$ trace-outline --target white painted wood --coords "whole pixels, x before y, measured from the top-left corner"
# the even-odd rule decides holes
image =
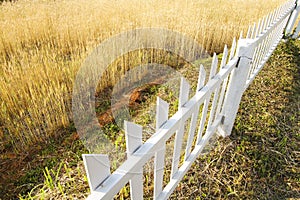
[[[157,98],[156,116],[156,130],[157,132],[168,119],[169,109],[169,104],[165,101],[158,97]]]
[[[197,87],[196,92],[200,92],[199,91],[204,85],[206,77],[206,72],[202,64],[201,63],[198,77]]]
[[[127,154],[128,158],[142,145],[142,127],[138,125],[131,122],[125,121],[124,124],[125,133],[126,143]],[[134,171],[131,171],[132,175],[133,175],[131,179],[130,180],[130,191],[131,199],[136,200],[143,199],[143,166],[140,166],[140,168]]]
[[[227,61],[228,57],[228,49],[227,45],[225,45],[223,50],[223,54],[220,66],[220,68],[223,68],[225,65]]]
[[[273,21],[276,21],[279,17],[280,8],[277,8],[275,11],[274,19],[276,19]]]
[[[292,34],[294,26],[299,15],[300,11],[300,1],[296,1],[295,5],[296,4],[297,5],[296,10],[295,8],[291,14],[290,18],[287,24],[285,31],[285,35],[289,35]]]
[[[185,156],[184,160],[186,160],[189,155],[190,155],[191,149],[195,134],[197,123],[199,110],[200,106],[198,105],[196,108],[195,112],[193,114],[191,119],[190,128],[188,136],[187,144],[186,147]],[[200,65],[200,68],[198,77],[198,81],[196,93],[199,92],[199,91],[204,85],[206,77],[206,72],[203,66],[204,65]]]
[[[201,118],[198,130],[197,136],[197,140],[196,144],[199,144],[202,138],[203,132],[205,127],[206,117],[207,119],[208,108],[210,96],[209,95],[209,99],[208,97],[204,102],[202,110]]]
[[[217,103],[219,95],[220,86],[218,86],[214,92],[213,99],[211,107],[209,114],[209,117],[207,125],[207,132],[208,130],[213,125],[211,124],[215,121],[214,120],[217,116],[216,110],[217,106]]]
[[[246,39],[250,39],[251,35],[251,26],[249,26],[248,29],[246,37]]]
[[[268,28],[266,33],[255,39],[254,43],[256,43],[256,45],[257,45],[263,41],[272,31],[276,29],[279,30],[278,27],[279,29],[284,21],[289,16],[289,12],[286,13],[279,18],[276,18],[271,27]],[[294,9],[290,8],[290,12]]]
[[[173,156],[172,161],[171,175],[171,179],[178,170],[178,168],[180,160],[180,155],[182,147],[183,138],[185,125],[183,121],[181,121],[179,129],[176,132],[174,148]]]
[[[141,126],[131,122],[125,121],[124,124],[125,134],[126,144],[126,148],[128,157],[132,155],[142,144],[142,128]]]
[[[100,185],[106,178],[110,176],[110,167],[108,155],[98,154],[83,154],[82,156],[87,176],[90,189],[92,191],[96,190],[96,188],[100,186]]]
[[[216,111],[216,118],[221,112],[221,110],[223,103],[225,92],[227,85],[228,78],[229,77],[225,78],[222,84],[222,88],[220,94],[220,96],[218,101],[218,105]],[[222,68],[226,65],[227,61],[228,53],[228,49],[226,45],[225,45],[223,53],[223,55],[221,63],[221,68]]]
[[[229,76],[227,76],[224,80],[222,86],[221,95],[220,93],[221,98],[219,102],[217,114],[218,113],[223,116],[223,111],[222,109],[224,101],[225,95],[225,94],[227,87]],[[230,53],[229,58],[230,61],[235,55],[236,49],[237,42],[236,44],[236,40],[234,37],[232,44]]]
[[[165,155],[166,145],[167,144],[163,143],[160,149],[155,153],[154,168],[154,199],[157,199],[163,188],[163,181],[165,161]],[[156,131],[157,131],[162,127],[164,123],[166,123],[168,119],[169,109],[169,104],[158,97],[157,99],[156,116]]]
[[[300,1],[296,1],[295,4],[296,5],[296,9],[293,10],[290,15],[289,21],[287,23],[285,30],[285,35],[290,35],[292,34],[295,23],[299,15],[300,11]]]
[[[219,89],[220,87],[218,86],[214,92],[214,96],[210,112],[210,116],[209,119],[207,127],[208,126],[209,127],[210,126],[215,114],[216,104],[217,98],[218,100],[218,95]],[[214,53],[212,62],[210,74],[209,78],[212,79],[215,75],[217,70],[218,64],[218,58],[216,54],[217,53]],[[227,47],[226,48],[227,50]]]
[[[255,37],[256,27],[256,23],[253,24],[255,25],[253,25],[250,39],[254,39]]]
[[[228,135],[230,135],[239,106],[241,99],[243,93],[246,86],[246,81],[247,81],[250,68],[251,60],[248,58],[252,58],[254,53],[255,48],[253,40],[245,39],[239,41],[237,54],[240,58],[239,65],[233,71],[231,75],[229,83],[228,90],[225,97],[223,110],[224,116],[224,121],[222,127],[223,131]]]
[[[260,32],[261,26],[261,19],[259,19],[257,26],[257,27],[254,38],[258,37]]]
[[[243,31],[241,31],[240,34],[239,39],[243,39]]]
[[[259,35],[262,34],[263,30],[264,32],[265,22],[265,18],[264,16],[261,20],[261,22],[259,31]]]
[[[237,42],[236,44],[236,39],[234,36],[233,41],[231,47],[229,58],[230,61],[235,55],[236,50],[236,46]]]
[[[180,110],[188,100],[189,96],[190,85],[189,84],[185,79],[185,78],[182,77],[181,80],[180,88],[179,101],[179,107],[178,109]]]
[[[215,75],[217,70],[218,64],[218,58],[215,52],[213,55],[213,57],[211,67],[209,78],[210,79],[212,79]]]
[[[293,39],[297,39],[295,38],[299,37],[300,29],[300,20],[295,31],[292,37]]]
[[[177,172],[180,160],[180,155],[182,147],[184,133],[185,123],[186,120],[182,120],[179,128],[176,132],[174,145],[174,149],[172,163],[171,173],[171,177]],[[190,86],[189,85],[185,80],[184,78],[181,78],[180,92],[179,99],[179,111],[182,110],[183,106],[188,100]]]
[[[187,143],[185,151],[185,155],[184,160],[188,160],[187,159],[189,156],[191,151],[192,145],[194,138],[196,130],[198,117],[199,107],[198,105],[197,107],[192,115],[190,125],[190,130],[189,128]]]
[[[271,13],[267,14],[269,15],[266,15],[265,20],[264,31],[263,31],[264,33],[269,26],[270,18]]]
[[[269,20],[268,27],[272,26],[272,25],[274,21],[274,19],[275,11],[274,11],[270,13],[270,19]]]

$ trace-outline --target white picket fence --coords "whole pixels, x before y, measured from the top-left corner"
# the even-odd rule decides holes
[[[189,99],[189,85],[183,78],[181,81],[178,111],[169,119],[169,104],[161,99],[157,98],[156,123],[156,133],[144,143],[142,141],[142,127],[130,122],[125,122],[125,129],[127,152],[127,160],[116,170],[111,175],[110,168],[109,159],[107,155],[97,154],[84,154],[83,158],[91,191],[88,199],[112,199],[129,181],[131,199],[143,200],[143,167],[150,159],[154,157],[154,199],[167,199],[171,194],[199,155],[211,137],[215,134],[219,134],[225,137],[230,135],[239,106],[242,95],[247,87],[248,87],[267,61],[285,33],[290,36],[300,9],[300,0],[296,1],[289,1],[279,8],[265,17],[256,24],[250,26],[245,38],[240,37],[239,41],[233,40],[230,52],[225,45],[221,63],[219,64],[215,53],[212,63],[208,82],[205,84],[206,73],[202,65],[200,66],[198,83],[196,93],[193,97]],[[163,186],[163,179],[165,167],[165,155],[166,143],[175,133],[174,147],[170,180],[164,188]],[[183,161],[180,154],[182,149],[183,139],[186,127],[188,134]],[[293,37],[297,37],[300,30],[299,24]],[[186,126],[187,122],[191,123]]]

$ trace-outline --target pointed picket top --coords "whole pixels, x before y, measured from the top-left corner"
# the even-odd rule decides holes
[[[189,95],[190,86],[188,82],[185,80],[186,79],[182,77],[181,80],[180,88],[179,101],[179,108],[180,110],[187,101],[188,101]]]
[[[274,23],[275,19],[276,11],[273,11],[271,14],[270,26]]]
[[[169,104],[165,101],[163,100],[159,97],[157,97],[156,115],[156,131],[168,120],[169,108]]]
[[[254,23],[252,29],[251,37],[249,38],[254,39],[255,37],[256,27],[256,23]]]
[[[296,29],[292,37],[294,39],[296,39],[298,36],[300,32],[300,21],[299,21]]]
[[[240,34],[239,39],[243,39],[243,31],[241,31]]]
[[[125,121],[124,123],[125,135],[126,141],[126,145],[127,155],[131,156],[142,143],[142,126],[136,124],[131,122]]]
[[[275,11],[277,11],[276,14],[276,20],[279,18],[282,12],[282,6],[280,7]]]
[[[198,80],[196,92],[199,92],[202,87],[203,87],[205,83],[206,73],[206,72],[204,67],[201,63],[198,77]]]
[[[108,155],[98,154],[83,154],[82,156],[88,180],[88,183],[91,191],[97,190],[95,189],[100,186],[100,185],[106,178],[110,176],[110,166],[109,159]]]
[[[272,12],[268,14],[267,17],[266,25],[265,29],[268,29],[270,27],[270,23],[272,18]]]
[[[278,14],[279,16],[278,12],[279,14],[279,8],[277,8],[274,12],[274,20],[275,22],[278,18]]]
[[[127,153],[127,157],[131,156],[142,144],[142,126],[136,124],[131,122],[125,121],[124,124],[125,131],[126,145]],[[134,175],[131,179],[130,182],[130,193],[131,199],[136,200],[142,199],[143,197],[143,174],[142,168],[138,170],[134,172],[133,171]]]
[[[154,194],[153,199],[157,199],[163,188],[164,164],[165,166],[165,150],[166,148],[164,143],[161,148],[156,152],[154,162]],[[169,109],[169,105],[165,100],[164,102],[161,98],[157,97],[156,117],[156,130],[157,132],[159,128],[161,128],[164,123],[168,120]]]
[[[257,37],[259,34],[261,26],[261,20],[260,18],[257,24],[257,27],[255,33],[254,38],[258,38]]]
[[[275,19],[275,11],[273,11],[270,15],[270,19],[269,26],[270,26],[274,23]]]
[[[265,17],[264,17],[260,19],[262,20],[261,21],[259,33],[258,35],[259,35],[263,32],[265,23]]]
[[[271,25],[273,16],[273,12],[272,12],[268,14],[268,19],[267,23],[266,28],[269,28]]]
[[[247,32],[246,39],[250,39],[251,35],[251,27],[252,29],[251,24],[248,28]]]
[[[289,4],[285,4],[280,7],[279,8],[279,13],[278,17],[281,17],[286,9],[287,9],[288,5]]]
[[[230,61],[234,56],[236,51],[236,46],[237,44],[236,39],[234,36],[233,41],[231,47],[229,58]]]
[[[216,54],[217,53],[214,53],[212,62],[211,67],[209,78],[210,79],[212,79],[215,75],[217,70],[218,64],[218,58]]]
[[[259,32],[259,36],[264,30],[265,24],[265,20],[266,20],[264,16],[261,20],[261,26]]]
[[[223,54],[220,66],[220,68],[223,68],[226,64],[228,56],[228,48],[226,44],[224,47]]]
[[[267,17],[269,16],[264,16],[262,20],[262,25],[260,33],[263,33],[265,31],[268,18]]]

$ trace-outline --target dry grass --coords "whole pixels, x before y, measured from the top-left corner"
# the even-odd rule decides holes
[[[31,151],[23,151],[20,155],[5,153],[1,155],[0,170],[2,179],[0,193],[3,199],[17,198],[20,193],[27,199],[69,199],[82,198],[89,193],[84,174],[80,155],[86,152],[73,129],[63,132],[64,137],[54,137],[60,127],[69,127],[72,121],[70,108],[72,87],[75,75],[86,56],[100,42],[119,32],[139,27],[163,27],[189,34],[196,39],[209,51],[220,51],[225,43],[230,44],[233,37],[238,35],[241,30],[246,30],[249,24],[273,9],[285,0],[249,1],[238,0],[228,1],[213,0],[209,1],[136,1],[88,1],[47,1],[38,0],[34,2],[28,1],[19,1],[15,3],[5,3],[0,6],[0,104],[0,150],[24,150],[31,146]],[[232,137],[220,142],[213,152],[198,160],[184,180],[178,187],[172,197],[178,199],[196,198],[227,199],[281,199],[287,197],[299,197],[299,171],[297,167],[299,160],[299,82],[298,72],[299,60],[293,59],[299,56],[299,44],[289,43],[280,47],[269,65],[270,70],[265,71],[254,83],[243,100]],[[32,145],[52,137],[46,146]],[[128,191],[121,191],[120,197],[128,198]],[[149,185],[147,198],[153,190]],[[280,64],[281,71],[276,70]]]
[[[59,1],[20,1],[13,3],[3,3],[0,7],[0,101],[0,150],[11,148],[18,151],[56,134],[57,128],[70,126],[71,118],[70,104],[73,81],[76,73],[86,56],[97,44],[113,35],[123,31],[140,27],[162,27],[167,28],[185,33],[195,38],[209,51],[213,50],[219,52],[225,43],[230,44],[233,37],[238,35],[241,30],[246,30],[249,24],[278,6],[284,0],[252,1],[222,1],[216,0],[202,1],[140,1],[136,0],[128,2],[124,0],[115,2],[106,0],[98,1],[92,0],[88,2],[81,0]]]

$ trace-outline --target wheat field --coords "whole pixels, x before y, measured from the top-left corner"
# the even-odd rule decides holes
[[[32,1],[20,0],[13,3],[5,2],[0,5],[0,147],[1,151],[8,149],[18,151],[25,149],[36,143],[58,134],[60,128],[68,127],[72,121],[71,112],[72,87],[77,72],[87,55],[99,44],[104,40],[118,33],[137,28],[146,27],[161,27],[184,33],[194,38],[208,51],[221,52],[225,44],[231,44],[232,39],[239,36],[240,31],[246,31],[248,26],[280,5],[285,0],[252,0],[248,1],[240,0],[182,0],[178,1],[138,0],[122,0],[118,1],[104,0],[66,0],[62,1],[46,0],[38,0]]]

